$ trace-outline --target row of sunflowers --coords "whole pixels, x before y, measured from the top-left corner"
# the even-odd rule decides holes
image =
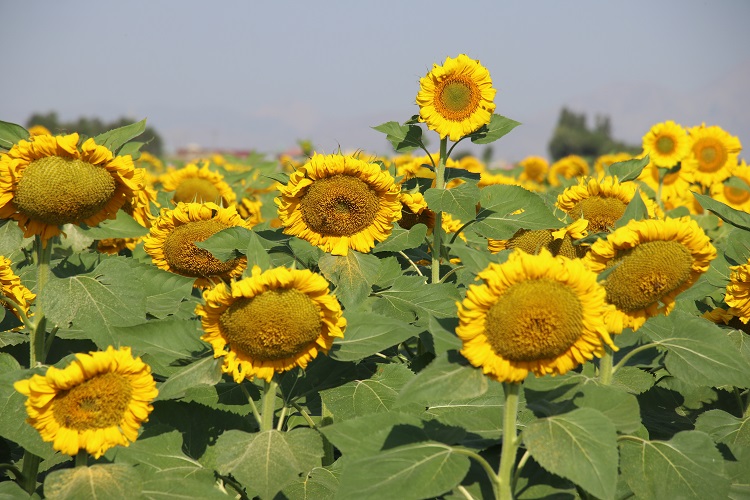
[[[520,124],[495,113],[495,91],[487,68],[463,54],[435,66],[419,81],[418,116],[373,127],[387,136],[395,153],[384,157],[363,152],[269,157],[259,153],[244,158],[216,155],[180,165],[141,152],[144,121],[89,138],[0,122],[0,308],[1,493],[8,498],[380,498],[389,494],[404,498],[738,498],[750,493],[750,341],[750,169],[740,157],[741,141],[720,127],[660,122],[644,133],[641,155],[616,153],[590,159],[572,155],[554,162],[532,155],[510,168],[494,168],[473,155],[453,153],[462,140],[488,145]],[[423,127],[440,137],[438,152],[427,149]]]

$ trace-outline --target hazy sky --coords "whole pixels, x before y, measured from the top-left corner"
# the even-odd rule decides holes
[[[497,94],[497,112],[533,126],[534,116],[612,84],[656,84],[675,93],[689,94],[707,86],[740,65],[750,66],[750,0],[688,0],[446,1],[339,1],[335,2],[146,0],[110,1],[0,1],[3,70],[0,79],[0,119],[24,124],[33,112],[57,111],[63,120],[97,116],[107,120],[126,115],[136,119],[144,118],[162,134],[170,151],[188,144],[276,152],[294,145],[297,139],[311,139],[321,151],[364,149],[388,152],[383,136],[369,127],[391,120],[403,121],[419,111],[414,102],[419,80],[433,65],[463,52],[483,63],[490,71]],[[547,136],[539,144],[537,153],[545,154]]]

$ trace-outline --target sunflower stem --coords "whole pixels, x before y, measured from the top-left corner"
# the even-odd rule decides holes
[[[505,396],[501,458],[498,472],[499,488],[499,494],[496,496],[501,500],[511,500],[513,496],[512,484],[511,481],[512,473],[516,459],[516,452],[519,442],[517,435],[517,419],[520,383],[513,383],[503,382]]]
[[[79,450],[75,457],[75,467],[87,467],[88,463],[89,455],[85,449],[79,449]]]
[[[277,425],[276,426],[276,430],[278,431],[282,431],[283,426],[287,411],[288,411],[288,407],[285,403],[282,407]]]
[[[0,296],[0,305],[5,304],[9,310],[15,309],[18,314],[18,316],[28,330],[32,332],[34,325],[29,319],[20,304],[10,297]]]
[[[46,321],[42,308],[42,296],[43,290],[49,278],[51,254],[52,245],[51,241],[43,242],[41,237],[38,234],[35,238],[35,245],[37,252],[37,271],[36,292],[37,298],[35,311],[36,321],[33,328],[30,333],[30,368],[35,367],[39,363],[44,363],[45,359],[45,347],[46,341],[45,337]]]
[[[243,384],[239,384],[240,388],[244,394],[250,404],[253,415],[259,427],[261,426],[261,416],[255,403],[255,402]]]
[[[521,471],[530,457],[530,453],[527,449],[522,457],[517,466],[515,472],[514,470],[511,486],[511,490],[515,490],[517,482],[520,476]]]
[[[420,276],[424,276],[424,275],[414,261],[406,255],[403,251],[399,251],[398,253],[410,263],[410,264]]]
[[[493,486],[494,493],[496,498],[499,498],[500,484],[499,477],[485,458],[472,450],[464,448],[453,447],[452,452],[474,459],[485,471]]]
[[[273,424],[274,418],[276,394],[279,384],[273,377],[270,382],[265,382],[263,399],[262,404],[262,409],[260,427],[260,432],[272,430],[274,428]]]
[[[36,489],[37,483],[37,478],[39,466],[42,458],[26,450],[24,452],[23,460],[22,483],[20,484],[25,491],[30,495],[32,495]]]
[[[435,211],[435,225],[433,229],[432,262],[431,266],[432,270],[432,278],[431,282],[436,284],[440,282],[440,262],[442,254],[442,211]],[[447,159],[447,137],[441,138],[440,145],[440,154],[438,164],[435,171],[436,176],[435,183],[436,189],[443,189],[445,184],[445,166]]]
[[[613,376],[613,352],[610,347],[605,345],[604,348],[604,353],[599,362],[599,382],[603,385],[611,385],[612,380]]]
[[[13,465],[9,463],[0,464],[0,471],[6,471],[12,474],[17,482],[22,480],[23,476],[22,472],[18,468]]]
[[[634,349],[623,356],[618,363],[614,366],[612,370],[612,374],[616,373],[618,369],[625,365],[627,361],[635,355],[639,353],[648,349],[657,347],[658,344],[654,343],[647,343],[649,344],[644,344]]]

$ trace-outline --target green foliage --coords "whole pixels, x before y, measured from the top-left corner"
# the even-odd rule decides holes
[[[463,221],[468,221],[474,219],[476,215],[476,206],[480,198],[480,191],[474,182],[466,182],[451,189],[442,189],[432,188],[427,190],[424,194],[424,198],[431,210],[438,211],[447,212],[459,219]]]
[[[498,185],[493,185],[482,189],[480,200],[481,209],[476,216],[476,223],[472,224],[472,229],[484,237],[498,239],[508,239],[521,228],[530,230],[543,229],[558,229],[565,224],[555,217],[539,196],[518,186]]]
[[[330,354],[335,359],[342,361],[357,361],[391,347],[419,334],[421,330],[400,320],[378,314],[366,312],[354,312],[346,315],[347,321],[346,335],[343,339],[336,339]]]
[[[586,117],[585,113],[578,114],[564,107],[561,111],[558,122],[548,146],[548,151],[554,161],[569,155],[576,155],[593,158],[609,153],[624,152],[636,154],[641,151],[640,145],[629,145],[611,138],[611,122],[608,116],[597,116],[593,128],[589,129],[586,123]]]
[[[44,126],[53,134],[67,134],[76,132],[85,137],[93,137],[101,135],[106,135],[110,132],[125,127],[138,125],[143,130],[130,138],[143,134],[145,139],[142,149],[156,156],[162,156],[164,153],[163,140],[153,127],[145,127],[145,119],[135,125],[130,118],[120,118],[111,122],[105,122],[98,118],[81,117],[74,121],[61,121],[56,112],[50,112],[45,114],[35,113],[27,120],[27,126],[40,125]],[[112,135],[124,136],[122,131]],[[137,130],[133,128],[128,130]],[[121,154],[129,154],[125,152]]]
[[[107,131],[94,137],[96,144],[104,146],[118,154],[123,146],[134,138],[139,136],[145,131],[146,125],[145,119],[138,122],[118,127]]]
[[[422,141],[422,130],[420,126],[411,124],[400,125],[398,122],[390,121],[372,128],[387,135],[387,139],[392,145],[395,151],[401,153],[407,153],[423,146]]]
[[[44,487],[46,497],[64,500],[74,500],[84,498],[96,499],[101,498],[132,498],[142,493],[142,481],[135,469],[127,465],[111,464],[97,464],[89,467],[80,467],[52,472],[45,478]]]
[[[0,121],[0,151],[5,150],[9,150],[17,143],[22,140],[28,140],[30,137],[30,133],[25,129],[19,125],[10,122]]]
[[[521,123],[500,115],[493,114],[489,123],[470,135],[471,141],[477,144],[488,144],[497,140],[506,135]]]
[[[713,199],[707,195],[703,195],[693,192],[693,195],[704,209],[708,210],[720,217],[723,220],[728,223],[741,229],[750,230],[750,214],[734,209],[723,203]]]
[[[611,164],[608,168],[610,175],[616,176],[620,182],[624,182],[637,179],[641,174],[643,170],[649,163],[649,158],[647,154],[644,157]]]

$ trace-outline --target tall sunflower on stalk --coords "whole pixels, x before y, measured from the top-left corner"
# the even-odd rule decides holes
[[[45,442],[53,442],[54,449],[70,456],[77,456],[81,449],[97,458],[114,446],[127,446],[136,440],[141,423],[146,421],[153,408],[150,403],[158,394],[150,368],[138,357],[134,358],[129,347],[117,349],[110,346],[104,352],[79,353],[69,365],[61,369],[49,367],[44,375],[35,374],[30,378],[15,382],[14,388],[28,398],[25,403],[29,423],[38,431]]]
[[[738,138],[730,134],[718,126],[707,126],[703,125],[688,129],[692,143],[689,154],[685,159],[685,163],[695,169],[695,181],[706,187],[722,181],[730,177],[732,168],[737,164],[739,152],[743,149]]]
[[[586,176],[591,172],[587,161],[581,156],[572,154],[559,159],[552,164],[548,171],[547,180],[550,186],[556,187],[561,185],[560,177],[566,180],[582,176]]]
[[[648,154],[651,162],[657,167],[670,168],[676,165],[686,158],[690,151],[690,146],[691,142],[686,130],[680,125],[670,120],[653,125],[649,131],[642,137],[642,145],[644,154]]]
[[[149,233],[143,240],[145,252],[150,255],[154,264],[160,268],[173,273],[196,278],[195,287],[205,288],[223,280],[239,277],[247,266],[247,258],[243,256],[223,262],[216,258],[207,250],[197,247],[194,243],[204,241],[213,235],[225,229],[238,226],[250,229],[250,225],[237,213],[236,206],[224,208],[212,203],[180,203],[173,209],[164,209],[159,217],[154,221]]]
[[[401,218],[400,187],[391,175],[377,164],[364,161],[356,157],[337,154],[323,155],[315,153],[311,159],[290,176],[289,182],[280,188],[280,195],[275,200],[278,210],[278,215],[284,228],[284,233],[299,237],[334,255],[347,255],[350,249],[366,253],[374,247],[375,241],[383,241],[390,235],[394,223]]]
[[[252,276],[227,284],[221,283],[203,293],[205,303],[196,306],[196,314],[200,316],[204,334],[201,338],[213,346],[215,358],[223,358],[222,370],[239,383],[257,377],[270,382],[274,374],[290,370],[298,366],[303,369],[320,353],[328,353],[335,338],[343,337],[346,324],[339,302],[329,291],[329,284],[323,277],[308,270],[297,270],[280,267],[263,272],[256,265],[252,270]]]
[[[435,64],[425,77],[420,79],[420,89],[415,100],[419,106],[419,120],[425,123],[429,129],[437,132],[441,138],[448,138],[454,142],[488,124],[495,109],[494,99],[496,94],[489,72],[478,60],[474,60],[462,53],[455,58],[447,57],[443,66]]]
[[[607,301],[616,307],[607,311],[605,318],[609,332],[619,333],[625,328],[636,330],[642,326],[648,318],[663,313],[668,315],[674,306],[676,296],[690,287],[708,268],[710,263],[717,255],[716,250],[696,221],[688,216],[676,219],[632,221],[592,245],[584,260],[587,266],[597,274],[611,269],[604,280]]]
[[[550,374],[562,375],[595,356],[603,356],[605,344],[615,349],[604,323],[603,314],[607,307],[604,288],[598,284],[596,274],[586,269],[581,260],[552,255],[544,248],[536,256],[516,249],[503,264],[492,263],[476,276],[484,283],[470,286],[465,298],[459,305],[458,313],[459,323],[456,333],[463,343],[462,353],[471,364],[482,369],[485,374],[498,381],[516,383],[523,381],[530,371],[539,376]]]
[[[11,218],[17,221],[26,236],[39,235],[44,246],[51,237],[61,234],[60,226],[67,224],[95,226],[106,219],[114,219],[119,209],[143,187],[141,177],[137,177],[131,156],[117,156],[105,146],[97,145],[92,137],[79,146],[79,135],[75,133],[62,136],[43,135],[35,136],[29,141],[21,140],[6,153],[0,156],[0,218]]]

